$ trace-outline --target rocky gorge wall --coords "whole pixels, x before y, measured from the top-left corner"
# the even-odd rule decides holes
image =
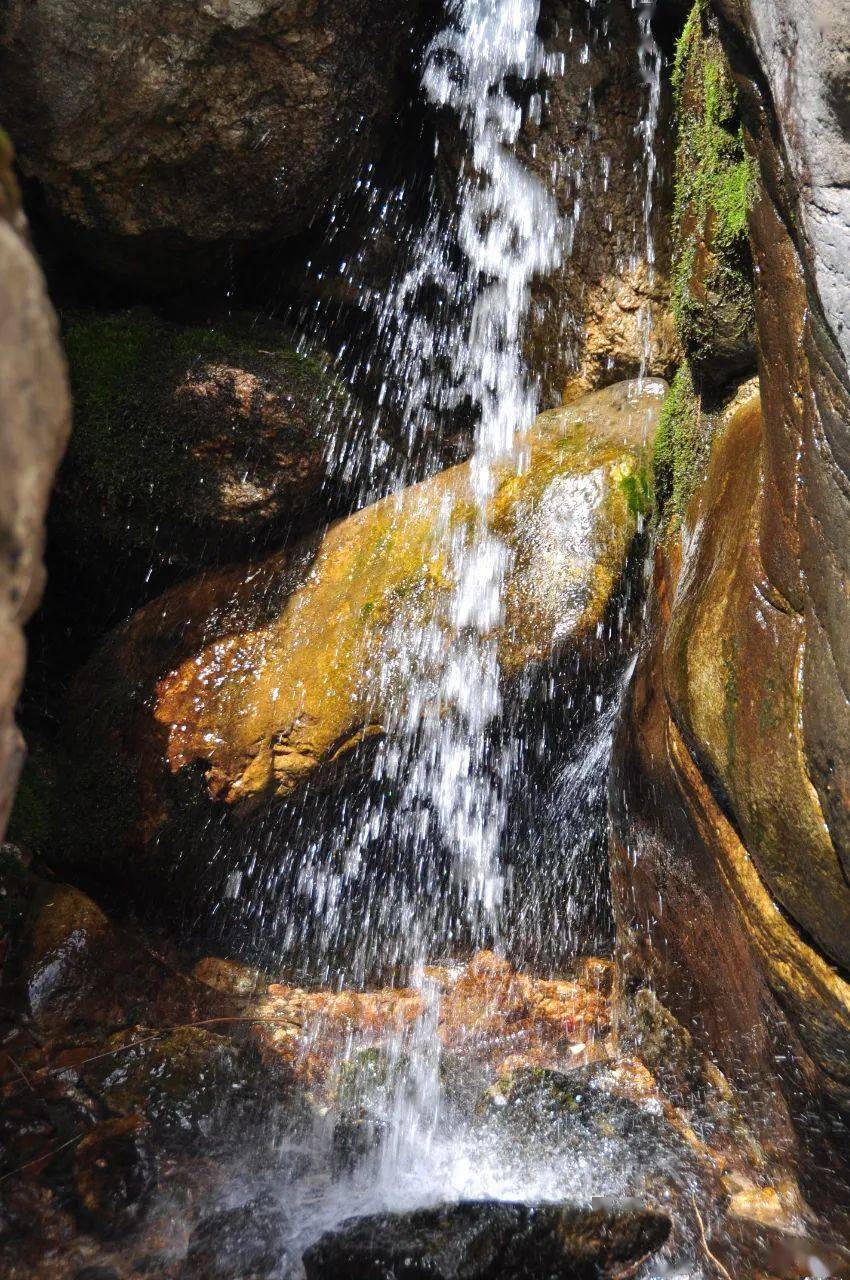
[[[834,1168],[847,1156],[841,1121],[850,1106],[850,879],[848,875],[848,536],[848,391],[845,285],[850,243],[845,204],[847,21],[842,5],[719,4],[694,10],[705,42],[718,41],[731,74],[747,157],[757,165],[747,203],[747,241],[752,258],[752,286],[759,379],[736,394],[722,351],[703,350],[678,381],[678,399],[669,405],[665,464],[678,483],[658,540],[646,633],[617,746],[611,793],[615,888],[623,1001],[638,1027],[648,985],[738,1086],[763,1126],[803,1167]],[[697,278],[688,302],[703,301],[722,329],[722,316]],[[683,77],[694,50],[692,25],[691,53],[680,43]],[[707,42],[696,53],[706,67]],[[717,98],[714,72],[706,80]]]

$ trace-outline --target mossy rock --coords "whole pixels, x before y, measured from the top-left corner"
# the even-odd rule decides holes
[[[663,404],[653,448],[653,471],[656,514],[666,519],[682,516],[704,472],[710,452],[712,433],[712,418],[703,414],[701,399],[695,390],[692,369],[684,362],[677,372]]]
[[[747,220],[757,181],[754,162],[746,151],[738,112],[736,90],[714,18],[704,0],[696,0],[677,46],[673,75],[673,87],[678,129],[674,178],[673,238],[673,310],[682,346],[691,365],[706,381],[718,383],[755,366],[755,314]]]
[[[104,871],[129,842],[137,850],[134,871],[143,877],[150,858],[170,862],[160,837],[193,802],[243,816],[305,788],[329,785],[364,754],[358,750],[398,725],[411,691],[430,688],[451,641],[455,575],[451,547],[472,535],[476,517],[471,468],[465,463],[362,510],[323,533],[256,563],[180,585],[141,611],[107,641],[76,683],[70,726],[82,767],[76,783],[76,807],[91,814],[91,829],[78,847]],[[666,384],[619,384],[541,417],[493,471],[493,489],[481,516],[509,559],[501,615],[494,627],[500,675],[506,687],[535,665],[587,658],[622,586],[633,542],[650,498],[646,462]],[[110,838],[103,842],[104,810]],[[426,629],[434,645],[420,644]],[[113,839],[123,821],[124,838]]]
[[[238,316],[206,325],[181,325],[163,320],[146,308],[111,314],[69,312],[63,316],[63,336],[69,362],[75,410],[74,433],[58,482],[53,533],[62,551],[82,553],[102,545],[154,564],[191,565],[235,557],[282,534],[314,524],[342,499],[326,485],[326,452],[335,434],[344,430],[351,412],[348,397],[322,355],[296,351],[291,336],[278,325]]]

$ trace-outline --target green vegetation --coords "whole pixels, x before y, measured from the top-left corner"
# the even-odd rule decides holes
[[[673,223],[673,309],[683,346],[692,362],[707,363],[725,350],[747,350],[753,325],[753,305],[747,217],[756,186],[756,167],[745,149],[734,81],[705,0],[696,1],[678,43],[672,80],[678,132],[675,168]]]
[[[658,512],[666,518],[682,515],[700,479],[710,450],[711,436],[703,427],[699,398],[696,392],[690,366],[684,362],[676,374],[663,406],[654,442],[653,465],[656,507]]]

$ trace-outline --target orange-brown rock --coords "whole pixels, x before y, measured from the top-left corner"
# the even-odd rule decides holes
[[[846,973],[850,932],[850,889],[843,875],[840,854],[809,772],[802,709],[805,697],[803,663],[808,621],[774,586],[759,546],[769,493],[764,473],[763,422],[757,395],[730,410],[715,439],[708,474],[683,526],[658,550],[650,639],[642,652],[615,758],[613,872],[623,986],[631,1001],[637,984],[645,981],[746,1095],[753,1116],[776,1156],[787,1160],[797,1146],[791,1119],[800,1104],[800,1086],[837,1114],[850,1108],[850,985]],[[780,1102],[775,1080],[785,1080],[789,1101]]]
[[[292,1065],[300,1076],[319,1091],[335,1088],[331,1069],[352,1040],[363,1048],[384,1045],[391,1038],[410,1031],[428,1008],[429,990],[439,996],[437,1035],[444,1051],[462,1055],[467,1063],[485,1066],[497,1075],[524,1067],[577,1066],[601,1051],[609,1031],[609,998],[599,990],[600,973],[581,971],[572,979],[542,980],[518,973],[509,963],[490,952],[478,952],[467,964],[425,968],[423,988],[385,988],[374,991],[312,992],[272,983],[265,998],[250,1009],[257,1017],[254,1032],[264,1054]],[[611,965],[599,962],[607,973]]]
[[[177,856],[160,837],[193,797],[219,814],[245,814],[333,777],[354,752],[400,721],[411,691],[426,685],[452,636],[453,540],[468,539],[477,519],[469,464],[463,464],[362,510],[319,535],[261,561],[183,584],[146,607],[110,638],[78,682],[72,723],[75,775],[74,811],[88,822],[78,845],[85,861],[109,868],[119,847],[134,846],[140,879]],[[533,664],[579,656],[591,648],[620,588],[648,492],[644,457],[658,415],[663,383],[622,383],[540,417],[510,455],[498,462],[483,520],[510,553],[502,619],[496,634],[501,675],[507,684]],[[439,641],[437,653],[419,640],[429,626]]]

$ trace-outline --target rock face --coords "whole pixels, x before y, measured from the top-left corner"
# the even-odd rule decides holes
[[[159,320],[151,311],[139,309],[110,315],[66,314],[63,326],[75,405],[75,432],[59,477],[52,517],[62,555],[81,563],[99,552],[112,568],[117,558],[143,557],[146,564],[169,564],[191,569],[222,557],[232,559],[311,526],[344,498],[325,485],[329,449],[349,428],[350,405],[343,386],[333,377],[322,355],[298,354],[284,329],[239,315],[207,327],[178,325]]]
[[[717,31],[717,19],[699,2],[693,8],[678,43],[673,78],[677,134],[674,183],[672,311],[686,357],[701,383],[718,384],[755,367],[755,325],[752,280],[752,262],[747,233],[747,215],[756,187],[755,165],[745,148],[736,91],[728,61]]]
[[[788,1068],[789,1095],[799,1100],[801,1079],[825,1108],[850,1109],[850,984],[845,976],[850,958],[850,889],[843,869],[841,845],[815,786],[805,730],[807,615],[790,604],[772,581],[760,548],[760,528],[771,499],[764,472],[763,425],[758,399],[751,399],[731,412],[716,437],[707,476],[679,533],[670,532],[656,559],[656,590],[648,642],[642,651],[617,750],[612,795],[614,821],[613,874],[625,992],[647,984],[715,1056],[724,1072],[749,1092],[750,1105],[775,1146],[794,1149],[790,1115],[778,1105],[774,1087],[752,1089],[753,1078],[773,1080],[773,1061],[795,1059],[797,1076]]]
[[[161,266],[165,284],[210,260],[198,250],[259,237],[283,237],[301,231],[320,207],[337,193],[341,174],[377,152],[380,132],[398,105],[406,51],[417,8],[390,0],[322,3],[269,0],[222,0],[189,9],[178,0],[135,0],[119,9],[101,0],[71,3],[66,0],[12,0],[0,19],[0,108],[18,148],[24,173],[40,185],[49,208],[100,268],[141,277],[152,265]]]
[[[0,389],[3,422],[0,428],[0,836],[5,829],[24,750],[13,716],[23,677],[26,649],[22,629],[40,599],[43,583],[43,522],[51,485],[68,434],[70,413],[66,374],[54,317],[40,270],[27,243],[27,232],[12,171],[12,153],[4,134],[0,134]]]
[[[841,0],[714,0],[714,6],[729,27],[729,36],[756,61],[768,84],[787,163],[786,178],[799,202],[800,240],[824,318],[847,363],[850,359],[850,207],[850,67],[846,53],[850,39],[850,15]],[[751,100],[755,86],[751,83],[747,90]]]
[[[648,985],[744,1092],[764,1134],[799,1160],[804,1178],[814,1162],[822,1173],[847,1161],[844,1131],[850,1111],[850,877],[850,614],[849,396],[846,337],[837,305],[848,255],[841,166],[847,154],[847,113],[834,91],[846,67],[846,16],[839,6],[718,2],[713,5],[737,86],[747,148],[758,164],[759,181],[749,213],[761,402],[740,407],[714,437],[707,477],[658,552],[650,623],[617,748],[612,789],[614,882],[625,1006],[633,1012],[636,992]]]
[[[454,573],[447,546],[465,541],[476,520],[470,466],[463,464],[374,505],[331,527],[324,535],[279,552],[254,566],[212,575],[177,588],[141,611],[109,640],[80,679],[73,726],[76,758],[83,763],[75,802],[92,805],[89,849],[109,829],[107,859],[112,860],[117,831],[127,838],[136,822],[136,837],[155,858],[156,839],[174,804],[174,786],[196,777],[207,799],[245,813],[321,778],[360,744],[398,723],[409,691],[436,677],[450,634]],[[505,680],[563,650],[575,653],[592,640],[621,582],[634,532],[649,489],[642,459],[657,415],[664,384],[649,382],[642,390],[625,383],[542,417],[495,472],[495,489],[486,507],[487,524],[509,555],[504,614],[499,633],[499,662]],[[106,810],[115,811],[118,828],[111,827]]]
[[[471,1201],[403,1214],[392,1214],[352,1220],[337,1232],[327,1234],[303,1256],[307,1280],[342,1280],[355,1274],[363,1280],[389,1280],[400,1273],[418,1280],[518,1280],[532,1273],[544,1280],[567,1275],[579,1280],[599,1280],[632,1274],[639,1264],[663,1245],[670,1231],[670,1220],[663,1214],[633,1209],[590,1211],[566,1204],[517,1204],[506,1202]]]
[[[655,145],[657,170],[651,226],[656,263],[649,268],[644,222],[645,162],[638,128],[647,103],[636,50],[639,41],[638,20],[628,0],[617,0],[600,10],[569,0],[552,0],[541,7],[541,32],[548,53],[564,57],[566,71],[541,83],[542,105],[539,113],[529,112],[518,145],[520,158],[546,186],[554,189],[566,229],[566,251],[562,267],[534,285],[527,342],[528,366],[541,382],[545,401],[558,404],[568,386],[571,394],[637,373],[645,357],[650,374],[669,378],[678,357],[678,344],[669,312],[669,273],[670,241],[663,196],[665,171],[669,177],[669,101],[662,89],[661,122]]]

